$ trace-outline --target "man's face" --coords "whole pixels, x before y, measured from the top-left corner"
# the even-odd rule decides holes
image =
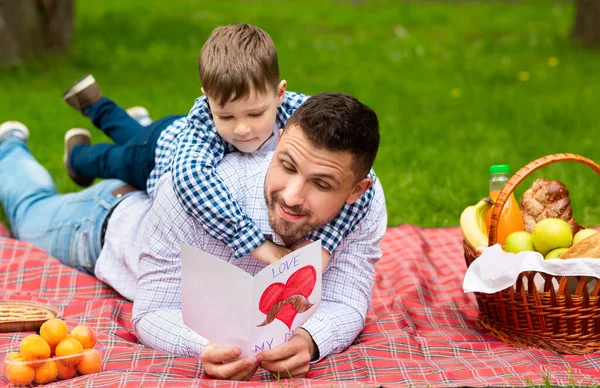
[[[283,133],[267,173],[265,183],[265,198],[269,211],[269,221],[274,231],[283,238],[287,245],[295,242],[312,231],[327,223],[335,217],[345,203],[354,203],[373,182],[368,178],[357,183],[353,168],[353,158],[350,152],[333,152],[313,146],[298,127],[292,126]]]
[[[221,106],[214,100],[207,96],[213,118],[218,134],[226,141],[242,152],[250,153],[256,151],[272,135],[276,125],[276,112],[283,99],[285,91],[285,80],[279,84],[277,92],[269,88],[263,93],[252,90],[248,96],[235,101],[230,101]]]

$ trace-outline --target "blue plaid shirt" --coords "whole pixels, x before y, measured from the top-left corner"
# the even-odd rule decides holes
[[[205,230],[210,236],[223,242],[232,250],[236,258],[240,258],[250,253],[266,240],[259,227],[240,207],[215,169],[226,153],[237,151],[234,147],[226,142],[218,135],[206,97],[202,96],[198,98],[186,118],[178,119],[163,131],[157,143],[155,160],[156,164],[147,181],[147,193],[152,197],[157,181],[167,172],[172,171],[174,190],[180,203],[188,214],[200,220]],[[372,187],[353,205],[345,205],[339,215],[328,224],[313,232],[307,238],[314,241],[321,239],[323,247],[332,253],[345,237],[352,232],[364,217],[373,197]],[[278,108],[276,116],[277,128],[282,128],[293,113],[310,96],[286,91],[283,102]],[[376,179],[375,174],[371,170],[369,177]]]

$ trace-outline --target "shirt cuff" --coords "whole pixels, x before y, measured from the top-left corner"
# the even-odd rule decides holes
[[[314,316],[306,322],[302,327],[305,330],[310,334],[317,347],[319,354],[317,359],[310,363],[315,363],[333,353],[334,345],[334,337],[329,324],[321,317]]]
[[[327,250],[331,255],[339,245],[343,238],[342,234],[337,230],[331,227],[325,226],[316,231],[312,232],[306,239],[313,241],[321,240],[321,244],[323,248]],[[327,230],[324,229],[327,228]]]
[[[237,232],[236,236],[226,244],[233,250],[234,257],[238,259],[250,254],[255,249],[259,247],[265,240],[265,238],[260,230],[252,220],[248,219],[249,221],[246,225],[241,227]]]
[[[207,345],[208,345],[209,341],[195,332],[189,328],[188,345],[188,351],[194,358],[200,359],[203,351]]]

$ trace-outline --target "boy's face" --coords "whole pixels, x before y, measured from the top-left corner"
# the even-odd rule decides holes
[[[283,132],[268,170],[265,181],[265,199],[268,207],[269,221],[274,231],[283,238],[286,244],[294,243],[307,234],[332,220],[339,212],[344,204],[352,204],[371,186],[372,180],[368,178],[363,179],[358,182],[353,168],[354,158],[350,152],[334,152],[324,149],[316,148],[305,136],[301,129],[292,125]]]
[[[253,90],[247,97],[234,101],[230,101],[221,106],[207,94],[208,100],[218,134],[228,143],[232,145],[242,152],[249,153],[254,152],[268,140],[276,128],[276,112],[284,97],[286,86],[286,81],[281,81],[276,92],[269,88],[265,93],[260,93]]]

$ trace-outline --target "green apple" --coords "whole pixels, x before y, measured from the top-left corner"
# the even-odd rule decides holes
[[[596,233],[598,233],[599,232],[593,229],[583,229],[578,232],[577,232],[573,238],[573,245],[577,244],[580,241]]]
[[[533,243],[536,250],[545,256],[552,250],[558,248],[567,248],[571,246],[573,238],[571,229],[568,223],[562,219],[554,218],[548,218],[540,221],[535,225],[532,233]]]
[[[561,255],[570,248],[556,248],[558,249],[554,249],[548,253],[545,257],[545,260],[557,258],[560,258],[560,254]]]
[[[518,253],[522,251],[534,251],[534,247],[531,234],[527,232],[523,231],[512,232],[506,239],[505,244],[505,251],[507,252]]]

